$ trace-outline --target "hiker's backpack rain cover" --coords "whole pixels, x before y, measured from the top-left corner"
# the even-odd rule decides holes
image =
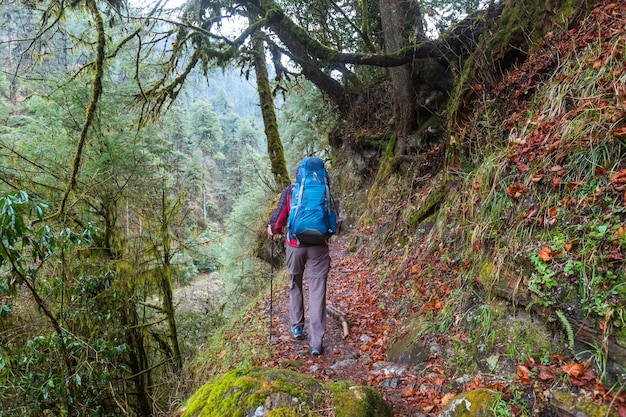
[[[336,214],[330,190],[328,176],[323,160],[317,157],[307,157],[301,163],[297,171],[296,182],[293,188],[288,222],[289,238],[296,238],[300,243],[316,245],[321,245],[336,232]]]

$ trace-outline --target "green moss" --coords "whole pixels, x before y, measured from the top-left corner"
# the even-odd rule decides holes
[[[488,389],[478,389],[466,392],[460,394],[451,400],[442,411],[439,417],[479,417],[492,415],[492,409],[501,396],[499,392]]]
[[[429,193],[425,201],[420,208],[411,214],[410,221],[411,230],[415,230],[420,223],[437,211],[446,198],[448,194],[447,188],[445,184],[443,184]]]
[[[391,415],[386,404],[378,392],[370,387],[359,386],[347,381],[331,384],[328,388],[310,376],[283,369],[249,368],[229,372],[208,382],[191,397],[182,417],[206,417],[231,416],[235,417],[251,415],[259,408],[263,408],[267,416],[278,417],[293,417],[300,415],[318,416],[315,410],[327,401],[325,394],[330,390],[333,396],[334,412],[337,417],[386,417]]]
[[[386,159],[393,159],[395,153],[395,149],[397,137],[397,132],[394,132],[391,136],[391,137],[386,148],[385,155]]]
[[[285,360],[280,363],[281,368],[300,368],[304,366],[304,364],[302,361],[296,360]]]
[[[322,390],[322,385],[313,378],[287,370],[279,369],[250,368],[232,371],[210,381],[198,390],[188,401],[184,417],[240,416],[265,404],[266,400],[271,393],[285,393],[298,400],[303,409],[309,410],[314,406],[312,393]],[[288,407],[278,407],[273,410],[276,416],[289,416]]]
[[[333,395],[333,405],[336,417],[386,417],[392,415],[387,405],[377,391],[370,387],[360,386],[355,385],[349,381],[339,381],[331,384],[330,389]]]
[[[386,137],[382,134],[378,135],[364,134],[357,134],[354,139],[355,144],[358,145],[359,149],[379,149],[383,145],[384,145],[386,141]]]
[[[582,396],[576,395],[570,392],[553,390],[552,393],[556,403],[562,408],[566,409],[571,415],[576,415],[580,412],[589,417],[613,417],[617,415],[608,405],[601,404],[597,404],[586,399]]]
[[[450,98],[447,103],[447,112],[450,116],[450,124],[454,119],[455,114],[460,107],[468,87],[469,81],[471,80],[476,62],[475,56],[471,55],[465,62],[461,73]],[[451,124],[449,130],[453,131]]]

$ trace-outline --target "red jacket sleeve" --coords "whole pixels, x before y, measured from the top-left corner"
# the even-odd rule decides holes
[[[287,225],[291,201],[291,195],[293,187],[294,186],[290,185],[284,188],[280,196],[278,204],[271,216],[269,223],[272,229],[272,233],[276,234],[281,233],[281,229]]]
[[[291,201],[291,193],[288,193],[286,200],[286,204],[282,208],[280,212],[277,220],[273,228],[274,233],[278,232],[280,233],[282,228],[287,226],[290,209]]]

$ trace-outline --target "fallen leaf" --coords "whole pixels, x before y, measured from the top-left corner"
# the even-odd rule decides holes
[[[530,170],[530,167],[526,164],[520,161],[517,161],[516,163],[516,167],[518,168],[520,172],[526,172]]]
[[[571,377],[577,378],[583,375],[584,371],[584,364],[572,363],[570,364],[566,364],[561,367],[561,368],[565,373]]]
[[[530,383],[531,381],[529,374],[530,374],[530,370],[527,366],[522,364],[518,364],[517,367],[517,376],[523,384],[524,383]]]
[[[448,404],[456,395],[457,394],[453,392],[449,392],[445,394],[444,394],[441,399],[441,405],[444,406]]]
[[[613,136],[618,139],[626,139],[626,126],[624,126],[622,127],[617,129],[612,132]]]
[[[509,196],[515,199],[520,197],[525,189],[525,188],[524,184],[520,183],[515,183],[513,184],[512,184],[508,187],[506,189]]]
[[[609,171],[606,168],[602,167],[598,167],[596,168],[595,169],[595,175],[597,176],[601,176],[607,173]]]
[[[544,262],[548,262],[553,259],[553,257],[552,250],[548,247],[544,247],[539,251],[538,255]]]
[[[438,377],[436,377],[432,379],[432,383],[437,386],[441,386],[443,385],[445,381],[444,378]]]
[[[556,371],[551,368],[547,366],[541,366],[539,369],[538,378],[543,381],[549,381],[553,379],[556,375]]]
[[[626,183],[626,169],[623,169],[618,171],[611,177],[610,182],[614,184],[619,184]]]

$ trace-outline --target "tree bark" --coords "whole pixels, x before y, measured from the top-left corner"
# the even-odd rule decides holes
[[[397,138],[395,152],[395,157],[404,154],[408,137],[417,128],[416,101],[416,94],[413,84],[413,67],[410,63],[390,68],[389,72],[393,91],[393,111]],[[415,36],[422,37],[421,18],[418,3],[414,0],[386,0],[380,2],[381,22],[384,34],[386,52],[390,54],[400,51],[410,43],[411,31],[415,31]]]
[[[273,174],[277,185],[280,190],[291,183],[287,169],[283,146],[278,129],[272,90],[270,85],[263,43],[260,32],[256,32],[253,36],[253,43],[254,65],[255,70],[257,87],[264,126],[265,133],[267,138],[267,147],[271,165],[271,171]],[[254,18],[250,17],[251,23]]]

